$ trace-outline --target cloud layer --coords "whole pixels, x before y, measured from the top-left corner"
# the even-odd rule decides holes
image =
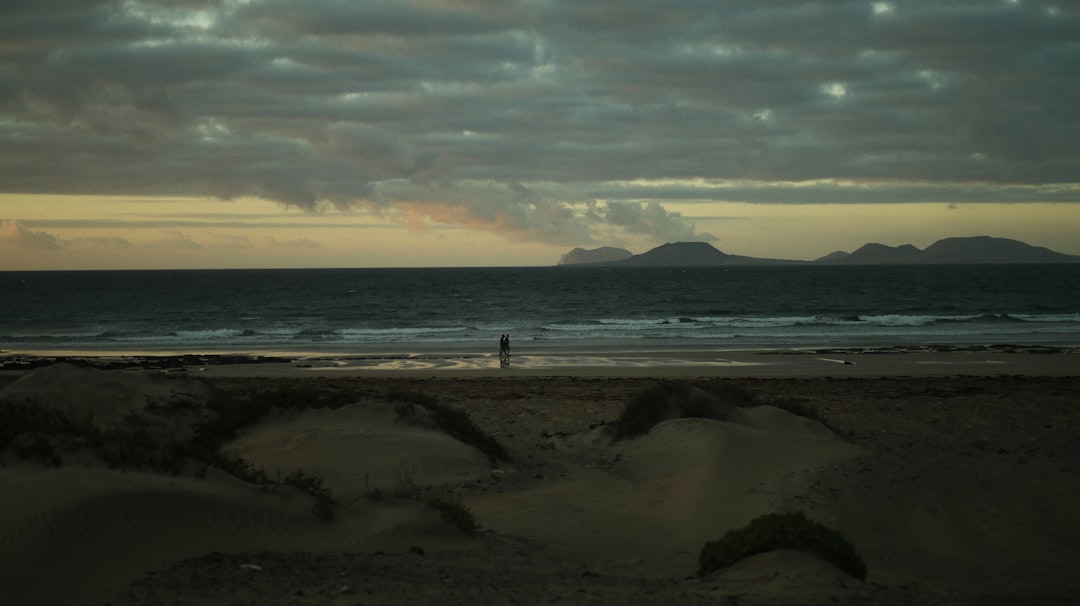
[[[180,0],[14,0],[0,9],[0,183],[7,192],[144,195],[258,196],[313,210],[325,205],[359,208],[417,226],[442,223],[496,232],[527,240],[579,244],[606,228],[660,240],[711,239],[664,202],[726,200],[762,203],[835,202],[1080,202],[1076,167],[1080,165],[1080,6],[1073,0],[854,2],[785,2],[754,0],[396,0],[392,1]]]

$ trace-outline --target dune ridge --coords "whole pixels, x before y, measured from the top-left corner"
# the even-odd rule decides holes
[[[333,487],[335,494],[344,499],[359,499],[373,491],[392,491],[404,482],[425,486],[435,486],[478,479],[490,475],[491,463],[479,451],[443,433],[399,421],[391,406],[357,404],[334,410],[324,409],[282,414],[245,431],[225,448],[256,466],[286,474],[299,469],[317,472]]]
[[[443,525],[427,511],[397,507],[383,511],[374,506],[350,512],[332,526],[321,522],[311,515],[309,498],[286,488],[271,495],[237,482],[164,477],[154,474],[87,469],[7,470],[0,472],[0,484],[5,487],[2,507],[4,522],[0,537],[0,587],[7,588],[6,597],[16,604],[92,603],[79,600],[126,586],[132,577],[182,559],[216,551],[299,551],[404,549],[417,538],[430,538],[424,528],[441,535]]]

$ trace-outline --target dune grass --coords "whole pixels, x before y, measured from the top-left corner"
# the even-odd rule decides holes
[[[0,452],[9,450],[20,459],[33,461],[52,467],[57,467],[63,464],[63,452],[73,450],[82,446],[88,436],[96,436],[96,429],[89,420],[77,420],[55,409],[40,406],[33,402],[27,403],[0,402]]]
[[[360,401],[360,397],[349,390],[290,384],[235,392],[219,390],[201,407],[186,407],[188,427],[177,429],[174,416],[178,411],[166,406],[148,406],[143,414],[130,414],[113,426],[101,427],[91,419],[76,419],[56,409],[35,402],[23,403],[0,402],[0,453],[9,452],[20,459],[58,467],[77,453],[92,454],[109,468],[146,470],[172,475],[181,474],[192,465],[219,469],[251,484],[273,491],[282,485],[293,486],[314,498],[313,515],[328,523],[336,518],[336,500],[319,473],[296,468],[284,478],[272,478],[261,468],[221,450],[245,428],[254,425],[275,409],[299,410],[340,407]],[[417,392],[397,391],[386,394],[400,419],[439,430],[481,451],[493,462],[510,462],[511,457],[497,440],[477,427],[465,412],[443,404],[431,396]],[[389,497],[420,501],[438,510],[444,521],[471,537],[479,531],[475,515],[458,500],[446,497],[426,497],[411,480],[405,480]],[[383,497],[382,491],[369,495],[376,500]]]
[[[700,553],[698,576],[704,576],[730,566],[742,559],[756,554],[786,549],[810,552],[855,578],[862,580],[866,579],[867,571],[864,563],[853,547],[839,532],[812,521],[801,512],[767,514],[754,519],[746,526],[728,531],[721,539],[706,543]]]
[[[313,406],[319,401],[309,398],[297,399],[293,393],[280,393],[264,399],[259,392],[240,395],[217,392],[205,407],[210,413],[187,429],[176,428],[167,418],[173,411],[167,407],[148,407],[145,414],[131,413],[114,425],[102,427],[94,423],[93,418],[77,419],[58,410],[35,402],[22,403],[0,402],[0,452],[9,451],[20,459],[55,467],[63,466],[66,459],[81,453],[93,455],[109,469],[138,469],[179,476],[191,463],[221,469],[244,481],[269,489],[277,488],[282,482],[272,479],[261,469],[257,469],[242,459],[225,454],[220,450],[243,428],[259,421],[278,403],[287,401],[299,406]],[[285,478],[284,484],[293,486],[315,498],[313,510],[318,518],[328,522],[334,519],[335,499],[318,474],[297,470]]]
[[[732,384],[694,384],[677,381],[661,381],[639,393],[627,403],[619,417],[608,427],[613,439],[618,440],[636,437],[647,433],[657,424],[668,419],[685,418],[702,418],[728,420],[734,408],[756,406],[760,402],[749,392]]]
[[[478,522],[473,512],[456,498],[442,497],[433,497],[423,500],[430,506],[436,509],[441,515],[443,522],[458,529],[467,536],[475,536],[479,530]]]
[[[475,536],[479,531],[479,525],[474,513],[457,498],[445,496],[425,496],[423,490],[411,477],[405,476],[400,479],[397,487],[389,491],[378,488],[371,488],[366,493],[367,497],[375,501],[381,501],[391,499],[422,502],[438,511],[446,524],[456,527],[464,534],[468,536]]]
[[[476,448],[485,455],[494,463],[511,462],[511,457],[504,448],[494,437],[480,429],[465,412],[442,403],[432,396],[418,392],[402,390],[393,390],[385,394],[385,398],[395,405],[395,410],[399,418],[405,422],[440,430],[460,441]]]
[[[300,468],[291,473],[285,478],[284,483],[299,489],[315,498],[312,511],[317,518],[325,522],[332,522],[336,517],[335,507],[337,503],[333,496],[332,491],[324,485],[322,476],[316,473],[306,472]]]

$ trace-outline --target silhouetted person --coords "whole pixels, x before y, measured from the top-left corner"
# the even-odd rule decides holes
[[[508,334],[503,334],[500,338],[500,351],[499,356],[501,365],[505,366],[509,365],[510,356],[509,345],[510,340]]]

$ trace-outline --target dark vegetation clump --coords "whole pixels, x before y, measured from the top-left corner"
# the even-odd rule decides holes
[[[93,455],[110,468],[141,469],[179,476],[190,464],[222,470],[243,481],[272,491],[284,484],[299,489],[314,498],[313,514],[327,523],[336,519],[336,500],[320,474],[297,469],[285,477],[270,478],[265,470],[221,449],[246,427],[256,424],[275,409],[298,410],[341,407],[361,400],[353,391],[325,386],[291,384],[244,391],[216,390],[201,410],[193,401],[162,406],[151,403],[143,414],[132,413],[112,426],[99,426],[90,418],[78,419],[52,407],[29,403],[0,402],[0,453],[9,452],[22,459],[56,467],[63,465],[66,456],[82,453]],[[465,412],[440,403],[433,397],[417,392],[397,391],[385,394],[402,420],[442,431],[484,453],[492,462],[508,462],[512,459],[497,440],[477,427]],[[479,529],[474,513],[458,500],[446,497],[424,497],[412,480],[403,480],[400,487],[389,495],[396,498],[421,501],[438,510],[444,521],[470,537]],[[382,491],[374,491],[371,498],[383,498]]]
[[[294,487],[314,498],[312,510],[318,519],[331,523],[336,517],[336,500],[320,474],[298,469],[284,477],[271,478],[265,470],[221,450],[246,427],[256,424],[275,409],[298,410],[341,407],[361,400],[353,391],[326,386],[290,384],[243,391],[216,390],[200,411],[193,401],[162,406],[151,403],[143,414],[131,413],[113,426],[99,426],[90,418],[78,419],[52,407],[29,403],[0,402],[0,453],[9,452],[22,459],[56,467],[63,465],[66,457],[80,452],[93,455],[110,468],[147,470],[174,475],[182,474],[189,464],[221,470],[241,480],[271,491],[285,485]],[[478,428],[464,411],[447,406],[422,393],[398,391],[386,395],[401,419],[443,431],[464,443],[474,446],[494,462],[510,462],[510,457],[498,441]],[[445,497],[426,498],[411,480],[403,480],[400,487],[389,495],[396,498],[421,501],[438,510],[444,521],[472,537],[479,529],[474,513],[458,500]],[[381,491],[370,496],[382,499]]]
[[[723,420],[730,420],[738,408],[757,406],[759,402],[752,394],[737,386],[724,383],[698,385],[675,381],[662,381],[636,395],[624,408],[619,418],[608,427],[613,439],[618,440],[644,435],[660,422],[671,419],[684,418],[703,418]]]
[[[96,439],[96,427],[88,420],[76,420],[57,410],[39,406],[35,403],[0,402],[0,452],[9,450],[21,459],[39,462],[51,467],[57,467],[63,464],[62,453],[66,450],[76,450],[92,439]]]
[[[460,441],[476,448],[488,457],[493,463],[510,462],[511,458],[504,448],[494,437],[480,429],[464,411],[441,403],[435,398],[429,395],[412,391],[396,390],[385,394],[386,399],[395,404],[395,410],[399,418],[403,421],[440,430]]]
[[[335,518],[335,507],[336,503],[331,490],[323,485],[323,479],[321,475],[305,472],[301,469],[297,469],[285,478],[285,484],[295,487],[314,497],[315,501],[312,511],[317,518],[325,522],[332,522]]]
[[[100,427],[94,423],[92,418],[76,418],[59,410],[34,403],[0,402],[0,452],[8,450],[21,459],[55,467],[63,466],[66,455],[84,451],[94,454],[109,468],[138,468],[176,475],[182,471],[186,459],[193,457],[192,447],[177,436],[166,434],[148,417],[131,412],[114,426]]]
[[[439,512],[443,522],[458,529],[467,536],[475,536],[480,529],[474,513],[457,499],[445,497],[433,497],[424,501]]]
[[[196,440],[202,447],[215,449],[235,438],[240,430],[256,423],[270,413],[273,407],[269,400],[261,397],[259,392],[253,392],[240,395],[225,391],[215,391],[213,396],[208,400],[207,407],[213,414],[195,427]]]
[[[109,468],[135,468],[152,470],[156,472],[177,475],[181,473],[188,459],[200,459],[201,454],[195,450],[192,444],[165,432],[148,417],[130,412],[117,426],[88,432],[96,438],[91,445],[93,450]]]
[[[397,487],[388,490],[380,487],[374,487],[370,486],[370,478],[365,477],[368,482],[368,487],[365,491],[365,496],[374,501],[382,501],[386,499],[411,500],[423,500],[423,489],[409,476],[404,476],[400,478]]]
[[[257,468],[248,461],[238,456],[218,453],[211,460],[203,462],[208,466],[221,470],[236,478],[248,483],[265,488],[275,488],[279,483],[269,477],[263,468]]]
[[[732,565],[742,559],[756,554],[785,549],[802,551],[814,554],[855,578],[862,580],[866,579],[867,571],[864,563],[851,544],[838,532],[810,520],[801,512],[767,514],[754,519],[747,526],[729,531],[719,540],[706,543],[699,556],[699,576],[703,576]]]
[[[398,487],[388,491],[378,488],[369,488],[366,492],[366,496],[373,501],[383,501],[387,499],[392,499],[410,501],[420,501],[435,509],[439,512],[443,522],[458,529],[467,536],[475,536],[479,531],[479,525],[474,513],[456,497],[444,496],[425,496],[422,488],[415,483],[411,477],[406,476],[399,479]]]
[[[206,405],[207,413],[183,429],[171,423],[168,417],[176,412],[176,407],[148,406],[147,412],[154,415],[130,414],[113,426],[100,427],[91,418],[77,419],[54,408],[36,403],[0,402],[0,452],[9,451],[21,459],[55,467],[63,465],[64,457],[83,452],[94,455],[109,468],[140,469],[173,475],[180,475],[190,462],[223,470],[244,481],[269,489],[277,488],[282,482],[268,477],[264,470],[254,468],[248,461],[221,453],[222,447],[237,436],[240,430],[259,421],[276,406],[296,409],[316,408],[325,402],[339,407],[349,397],[339,392],[319,392],[288,387],[269,391],[254,391],[241,395],[217,390]],[[320,520],[333,521],[335,500],[319,475],[298,470],[283,481],[315,498],[314,513]],[[315,396],[323,393],[324,401]]]

